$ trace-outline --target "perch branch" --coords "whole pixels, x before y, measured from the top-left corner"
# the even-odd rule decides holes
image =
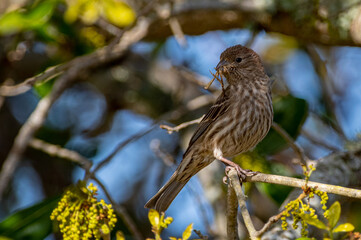
[[[287,186],[301,188],[306,184],[306,180],[289,177],[260,173],[246,178],[246,182],[258,182],[269,183]],[[320,183],[318,182],[308,181],[307,184],[308,187],[315,188],[324,192],[335,194],[347,197],[356,198],[361,199],[361,190],[344,187],[333,185]]]

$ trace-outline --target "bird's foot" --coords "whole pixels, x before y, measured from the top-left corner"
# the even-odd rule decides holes
[[[228,164],[228,166],[226,166],[225,171],[226,175],[228,175],[228,173],[233,167],[237,172],[238,176],[241,181],[241,182],[245,182],[247,177],[250,177],[255,175],[259,173],[260,172],[251,171],[253,170],[245,169],[241,168],[238,164],[232,162],[232,164]]]
[[[226,165],[225,172],[226,176],[228,176],[228,173],[231,168],[234,168],[237,172],[238,176],[241,181],[241,182],[245,182],[247,177],[250,177],[255,175],[259,172],[257,172],[250,170],[241,168],[239,165],[231,161],[220,155],[216,154],[215,153],[216,158],[221,161]],[[227,181],[227,177],[222,179],[225,184]]]

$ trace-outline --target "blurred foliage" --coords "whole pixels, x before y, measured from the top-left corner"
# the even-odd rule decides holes
[[[29,30],[41,30],[51,28],[48,22],[53,13],[56,6],[59,0],[46,0],[44,1],[38,1],[38,4],[33,6],[29,9],[25,10],[26,9],[17,9],[4,14],[0,18],[0,35],[17,33],[18,32]]]
[[[133,23],[135,19],[135,13],[128,5],[123,2],[112,0],[66,0],[67,8],[65,12],[64,17],[67,22],[72,23],[79,18],[86,24],[94,24],[99,18],[103,18],[111,23],[119,27],[124,27]],[[44,0],[42,1],[36,1],[35,4],[28,9],[17,9],[3,14],[0,18],[0,35],[17,33],[22,31],[33,30],[43,31],[47,29],[48,34],[56,30],[48,22],[52,16],[55,8],[58,4],[63,2],[60,0]]]
[[[96,22],[100,17],[104,18],[113,24],[120,27],[124,27],[129,25],[133,23],[135,19],[135,14],[133,10],[126,4],[122,2],[115,0],[66,0],[68,7],[66,11],[64,16],[67,21],[71,23],[80,18],[84,23],[88,24],[92,24]]]
[[[52,232],[52,223],[49,217],[51,213],[55,207],[60,198],[59,196],[55,198],[47,199],[37,204],[27,208],[14,213],[8,217],[0,223],[0,237],[8,237],[12,239],[43,239],[47,236]]]

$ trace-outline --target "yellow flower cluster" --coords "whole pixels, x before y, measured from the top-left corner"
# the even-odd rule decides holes
[[[297,230],[298,226],[298,223],[300,223],[302,227],[301,234],[304,238],[308,233],[307,228],[309,224],[315,225],[319,222],[318,217],[315,213],[315,209],[313,209],[309,204],[309,200],[305,204],[300,198],[295,200],[291,201],[285,206],[285,210],[283,211],[281,219],[282,223],[282,229],[286,230],[288,226],[286,219],[288,217],[293,216],[293,222],[292,227]],[[329,211],[327,208],[326,204],[328,200],[328,196],[327,193],[316,189],[317,188],[311,188],[307,186],[307,184],[312,173],[312,172],[316,170],[311,164],[308,171],[305,167],[304,172],[306,182],[306,186],[303,188],[304,194],[308,195],[309,199],[314,197],[315,195],[319,196],[321,200],[320,202],[323,206],[322,208],[324,211],[324,217],[328,218]]]
[[[97,193],[97,187],[91,183],[88,187],[82,186],[75,188],[66,192],[58,204],[57,208],[55,208],[50,216],[51,220],[55,220],[59,222],[59,227],[64,240],[77,240],[100,239],[101,236],[109,234],[112,228],[114,227],[117,220],[112,207],[111,204],[106,204],[102,198],[99,203],[95,196]]]

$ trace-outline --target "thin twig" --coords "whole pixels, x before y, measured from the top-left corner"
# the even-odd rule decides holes
[[[50,155],[69,160],[79,165],[86,170],[90,170],[92,163],[90,160],[84,157],[78,153],[72,150],[67,149],[57,145],[51,144],[39,139],[34,138],[29,142],[29,146],[33,148],[44,152]]]
[[[15,96],[23,93],[31,89],[34,84],[38,83],[45,82],[54,78],[61,74],[67,69],[71,66],[71,60],[70,62],[50,67],[43,72],[35,76],[31,77],[27,79],[23,82],[13,86],[5,85],[0,86],[0,95],[3,96]]]
[[[203,114],[203,116],[197,119],[191,121],[185,122],[175,127],[171,127],[167,125],[160,125],[160,128],[165,129],[167,130],[169,134],[172,134],[173,132],[177,132],[182,129],[194,124],[199,124],[203,118],[204,116]]]
[[[307,164],[307,160],[308,160],[302,148],[296,143],[294,141],[290,135],[280,126],[277,123],[273,122],[272,125],[273,129],[282,136],[293,150],[299,157],[300,163],[305,166],[309,166]]]
[[[176,40],[180,46],[184,48],[185,47],[187,46],[187,42],[185,36],[183,32],[180,24],[177,18],[176,17],[172,17],[170,18],[169,19],[169,25],[172,32]]]
[[[251,239],[257,239],[256,234],[257,236],[257,232],[253,224],[249,211],[247,210],[246,201],[246,197],[244,193],[243,192],[239,178],[237,172],[234,168],[231,168],[227,173],[228,178],[230,179],[230,183],[233,188],[235,192],[237,197],[240,210],[242,216],[246,227],[250,236]]]
[[[114,25],[110,23],[104,19],[100,17],[96,22],[96,26],[97,25],[108,33],[114,36],[118,36],[122,34],[123,31],[121,29]]]
[[[264,225],[258,232],[257,230],[257,237],[259,237],[263,235],[272,225],[273,224],[277,222],[283,215],[283,213],[287,210],[283,210],[283,211],[276,215],[271,217]],[[296,200],[301,200],[308,196],[306,195],[303,191]]]
[[[323,141],[312,134],[308,131],[306,130],[302,130],[301,133],[303,135],[310,141],[313,143],[330,150],[335,152],[341,150],[336,147],[335,147],[324,141]]]
[[[227,239],[232,240],[237,240],[239,239],[238,232],[237,213],[238,209],[238,203],[236,194],[232,186],[229,182],[228,186],[227,197],[227,207],[226,211],[227,221]]]
[[[102,182],[94,175],[91,176],[91,177],[102,189],[109,201],[112,205],[114,209],[117,214],[127,226],[127,227],[131,232],[134,239],[140,240],[144,239],[144,238],[141,233],[137,228],[136,225],[132,219],[129,215],[125,208],[121,206],[114,201],[106,188]]]
[[[200,230],[198,230],[194,229],[193,231],[197,234],[200,239],[204,240],[208,240],[208,236],[203,235]]]
[[[124,141],[119,143],[114,149],[111,154],[99,163],[92,172],[91,174],[93,174],[103,167],[112,160],[113,157],[122,149],[129,144],[139,139],[152,131],[157,125],[157,123],[154,123],[152,126],[143,131],[139,133],[135,134]]]
[[[330,126],[336,131],[343,140],[347,139],[344,132],[340,126],[338,116],[336,112],[336,104],[334,100],[335,90],[333,78],[332,75],[334,74],[329,74],[330,68],[327,67],[327,62],[322,59],[317,50],[314,46],[307,45],[306,50],[313,64],[318,75],[320,80],[320,84],[322,85],[322,95],[327,113],[329,114],[332,119],[329,122]]]
[[[160,140],[158,139],[153,139],[150,143],[150,148],[154,153],[157,157],[161,159],[165,165],[171,167],[175,165],[176,161],[173,156],[169,153],[160,148],[161,143],[160,145]]]

